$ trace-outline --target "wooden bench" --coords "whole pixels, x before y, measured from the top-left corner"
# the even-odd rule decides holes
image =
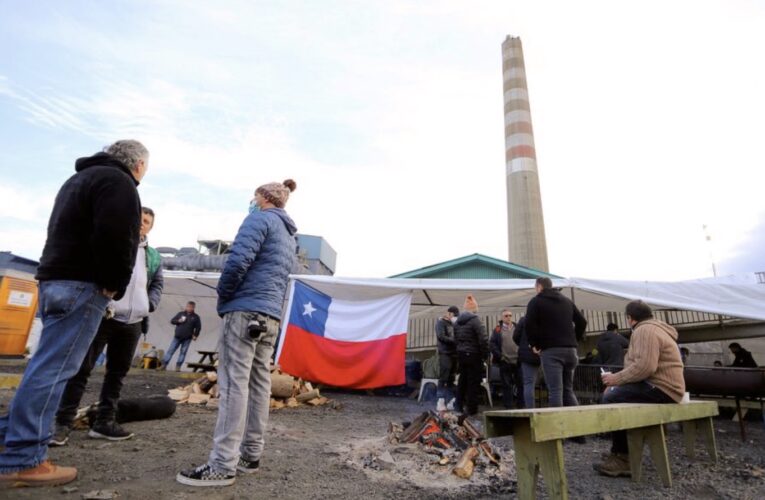
[[[217,371],[215,366],[215,362],[217,358],[217,351],[210,351],[198,350],[197,353],[199,353],[201,356],[197,363],[187,362],[187,367],[192,369],[193,372],[202,371]],[[207,359],[209,362],[205,363]]]
[[[514,435],[515,458],[520,499],[536,499],[536,480],[540,471],[547,486],[550,498],[568,499],[567,479],[564,467],[563,440],[567,438],[623,430],[627,430],[632,481],[640,481],[644,445],[648,444],[652,458],[664,485],[671,486],[671,477],[663,424],[682,422],[686,451],[689,457],[694,458],[696,438],[699,433],[703,436],[711,460],[718,461],[712,419],[719,412],[715,402],[693,401],[683,404],[616,404],[518,410],[490,411],[484,413],[485,433],[487,437]]]
[[[193,373],[198,371],[202,372],[213,371],[217,371],[215,365],[210,364],[198,363],[194,363],[188,362],[187,367],[192,369]]]

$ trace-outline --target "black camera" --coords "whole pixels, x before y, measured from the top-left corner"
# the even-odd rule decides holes
[[[259,319],[249,320],[247,327],[248,335],[253,339],[258,339],[262,333],[267,331],[267,328],[265,320]]]

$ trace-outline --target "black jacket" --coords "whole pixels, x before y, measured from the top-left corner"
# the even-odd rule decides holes
[[[530,300],[527,307],[526,320],[526,332],[531,345],[540,349],[556,347],[577,347],[577,341],[582,339],[586,327],[587,321],[571,300],[564,296],[556,290],[546,289]]]
[[[451,355],[456,354],[456,344],[454,336],[454,330],[452,322],[450,320],[443,318],[439,318],[436,323],[435,327],[438,347],[438,353],[441,354]]]
[[[106,153],[98,153],[91,157],[77,159],[75,166],[76,173],[65,182],[59,191],[50,217],[46,241],[36,276],[37,280],[73,280],[95,283],[98,287],[117,292],[114,300],[122,297],[130,280],[138,246],[141,212],[141,203],[136,189],[137,183],[127,167]]]
[[[457,353],[474,353],[479,354],[483,360],[487,360],[489,355],[489,345],[488,338],[485,327],[478,316],[469,312],[462,312],[459,316],[454,326],[454,333]]]
[[[175,332],[175,339],[184,340],[198,336],[201,330],[201,318],[195,313],[188,313],[184,310],[176,314],[171,320],[171,324],[176,325]],[[186,315],[186,320],[180,323],[180,318]]]
[[[519,362],[535,366],[540,366],[540,359],[538,355],[533,353],[529,344],[525,326],[526,324],[526,318],[525,316],[517,322],[515,330],[513,334],[513,339],[518,346],[518,356]]]
[[[599,364],[609,366],[623,366],[624,361],[624,350],[628,348],[629,342],[624,336],[615,332],[607,331],[599,337],[596,347],[598,353],[595,361]]]
[[[755,368],[758,366],[753,358],[752,353],[742,347],[741,347],[735,355],[735,358],[732,367],[742,367]]]

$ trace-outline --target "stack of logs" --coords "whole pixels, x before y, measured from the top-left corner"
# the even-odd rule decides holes
[[[477,463],[498,466],[500,458],[482,434],[465,416],[447,412],[437,413],[433,411],[429,411],[422,414],[411,423],[397,424],[391,423],[389,431],[389,438],[392,443],[420,443],[426,452],[439,455],[439,465],[444,466],[456,461],[452,472],[459,477],[466,479],[471,477]]]
[[[295,407],[305,404],[317,406],[326,404],[329,400],[321,396],[318,388],[313,388],[311,384],[283,373],[274,367],[271,368],[271,390],[270,409],[280,409],[286,407]],[[188,385],[169,390],[167,395],[178,403],[198,404],[218,408],[219,397],[217,379],[217,373],[211,371]]]

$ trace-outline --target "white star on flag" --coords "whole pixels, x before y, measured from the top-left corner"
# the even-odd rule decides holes
[[[313,307],[312,303],[310,301],[306,304],[304,304],[304,310],[303,315],[307,315],[312,318],[312,313],[317,310],[317,309]]]

